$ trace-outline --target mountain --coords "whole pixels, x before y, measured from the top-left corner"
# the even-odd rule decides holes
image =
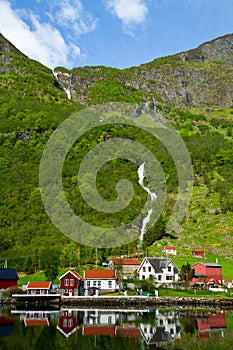
[[[69,70],[63,67],[57,67],[54,72],[36,61],[29,58],[14,47],[10,42],[0,35],[0,169],[1,173],[0,252],[0,263],[7,257],[11,266],[26,271],[26,263],[44,246],[55,246],[61,253],[61,265],[65,266],[77,263],[77,246],[60,233],[49,220],[41,201],[38,176],[40,160],[47,141],[57,126],[71,114],[89,105],[108,102],[132,102],[142,106],[145,101],[153,106],[169,120],[183,137],[192,159],[194,174],[194,183],[193,200],[181,225],[183,231],[173,236],[158,237],[161,228],[155,227],[150,234],[163,239],[158,244],[176,244],[184,256],[194,248],[204,248],[209,254],[228,257],[233,253],[233,180],[232,176],[233,148],[232,130],[233,126],[232,85],[233,35],[230,34],[201,45],[196,49],[157,59],[151,62],[122,70],[104,66],[76,68]],[[134,183],[136,195],[128,212],[116,214],[113,218],[99,214],[87,207],[77,188],[77,170],[81,160],[87,151],[96,145],[97,140],[102,141],[112,137],[125,137],[125,130],[119,127],[111,128],[106,127],[83,136],[81,148],[75,144],[64,165],[64,185],[72,207],[85,219],[90,219],[93,224],[103,223],[115,225],[129,220],[142,209],[141,200],[146,198],[146,194],[138,184],[137,167],[133,164],[119,160],[106,163],[99,172],[100,194],[107,200],[113,200],[116,196],[115,185],[121,178],[127,178]],[[177,177],[172,160],[165,148],[155,140],[146,134],[140,134],[133,129],[127,131],[130,138],[145,144],[158,158],[162,165],[167,180],[168,196],[163,214],[168,217],[175,200],[177,189]],[[137,249],[136,242],[126,246],[99,252],[101,257],[109,255],[135,254]],[[96,252],[93,248],[81,246],[81,258],[83,262],[94,261]],[[160,247],[153,244],[148,248],[152,252],[160,253]]]
[[[121,70],[104,67],[92,67],[76,68],[69,70],[58,66],[55,70],[58,75],[58,80],[61,86],[70,90],[73,99],[87,105],[91,103],[101,103],[102,99],[106,100],[106,90],[114,89],[114,93],[110,94],[112,99],[121,97],[123,102],[129,93],[137,102],[141,98],[152,98],[174,106],[232,106],[233,90],[233,72],[232,68],[233,58],[233,35],[230,34],[201,45],[196,49],[175,55],[157,59],[153,61],[139,66]],[[98,89],[98,96],[95,95]]]

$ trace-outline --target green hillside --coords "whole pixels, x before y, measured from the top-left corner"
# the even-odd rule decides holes
[[[46,67],[24,55],[0,35],[0,168],[1,176],[0,265],[7,259],[9,265],[23,271],[27,269],[27,263],[45,247],[52,247],[59,250],[62,266],[76,265],[95,261],[97,250],[70,241],[56,229],[49,219],[42,204],[39,186],[39,164],[46,143],[57,126],[70,115],[90,105],[111,102],[127,102],[140,104],[146,102],[170,121],[181,135],[189,151],[192,160],[194,175],[193,200],[181,225],[181,232],[161,236],[161,220],[152,230],[154,239],[145,249],[151,254],[161,254],[161,248],[165,244],[176,244],[181,259],[188,259],[193,248],[203,248],[212,260],[219,256],[226,260],[231,258],[233,250],[233,178],[232,174],[233,156],[233,90],[232,51],[225,51],[220,58],[217,49],[225,39],[233,41],[232,35],[202,45],[198,49],[168,57],[158,59],[140,66],[121,70],[108,67],[93,67],[75,68],[71,71],[57,66],[55,75]],[[150,135],[132,128],[105,126],[83,136],[80,144],[75,144],[69,153],[63,168],[63,183],[73,210],[86,220],[96,225],[100,223],[107,227],[127,223],[141,211],[146,199],[146,193],[138,184],[137,168],[135,164],[121,160],[116,160],[106,163],[98,173],[98,188],[102,196],[108,201],[116,198],[115,184],[122,178],[127,178],[133,183],[135,194],[132,202],[126,210],[113,216],[95,212],[84,203],[79,192],[76,179],[77,169],[84,155],[99,142],[116,137],[128,137],[145,145],[156,155],[163,167],[167,180],[168,194],[163,215],[166,221],[174,204],[178,186],[176,170],[171,157],[163,145]],[[98,258],[104,260],[113,255],[137,255],[137,241],[126,246],[98,251]],[[72,99],[67,98],[64,88],[69,89]]]

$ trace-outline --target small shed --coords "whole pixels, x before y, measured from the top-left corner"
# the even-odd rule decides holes
[[[204,258],[205,256],[205,251],[204,250],[196,249],[197,250],[192,250],[192,255],[193,257]]]
[[[13,268],[0,268],[0,289],[6,289],[13,286],[17,286],[18,284],[18,280],[19,278],[17,274],[15,269]]]
[[[52,286],[52,282],[48,281],[47,283],[46,281],[40,282],[37,281],[33,282],[28,282],[27,287],[27,294],[32,295],[43,295],[50,294],[50,293]]]

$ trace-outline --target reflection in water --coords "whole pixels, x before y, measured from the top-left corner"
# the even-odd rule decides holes
[[[196,339],[205,340],[209,341],[213,332],[218,331],[220,336],[225,334],[227,327],[226,312],[189,311],[181,310],[176,311],[166,310],[122,310],[78,309],[63,308],[60,310],[11,310],[11,312],[0,313],[0,349],[2,344],[7,344],[1,342],[5,337],[5,342],[14,336],[17,342],[17,327],[19,332],[24,329],[23,333],[27,336],[27,331],[33,328],[42,329],[49,329],[53,327],[54,332],[53,336],[57,339],[58,335],[71,339],[74,332],[79,340],[89,337],[94,336],[96,341],[99,336],[119,338],[130,338],[135,339],[136,343],[144,348],[151,345],[158,346],[166,346],[179,344],[181,350],[182,346],[182,338],[189,334]]]

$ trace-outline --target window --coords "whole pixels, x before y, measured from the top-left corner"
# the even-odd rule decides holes
[[[70,319],[68,321],[68,327],[72,327],[73,325],[73,321],[74,320]]]
[[[36,291],[35,290],[31,290],[31,294],[36,294]]]
[[[65,279],[64,284],[65,286],[69,286],[69,279]]]
[[[97,284],[97,282],[95,281],[93,281],[93,286],[96,286]]]
[[[162,279],[162,275],[158,275],[158,280],[161,281]]]
[[[74,279],[70,279],[70,286],[74,286]]]
[[[87,287],[90,287],[90,281],[87,281]]]
[[[112,281],[108,281],[108,288],[112,288]]]
[[[65,292],[63,293],[67,294],[68,293],[68,289],[65,289]]]
[[[144,273],[146,271],[146,267],[143,267],[142,271],[143,270]]]
[[[166,276],[166,280],[172,280],[174,278],[171,276]]]
[[[149,266],[148,269],[149,272],[151,272],[151,266]]]
[[[111,324],[112,322],[112,316],[108,316],[108,324]]]
[[[171,272],[172,269],[171,266],[168,266],[168,272]]]
[[[142,279],[145,279],[145,275],[142,275]]]
[[[45,294],[45,290],[41,289],[40,292],[40,294]]]
[[[66,327],[67,327],[67,319],[63,319],[63,326]]]
[[[101,288],[101,281],[98,281],[98,288]]]

